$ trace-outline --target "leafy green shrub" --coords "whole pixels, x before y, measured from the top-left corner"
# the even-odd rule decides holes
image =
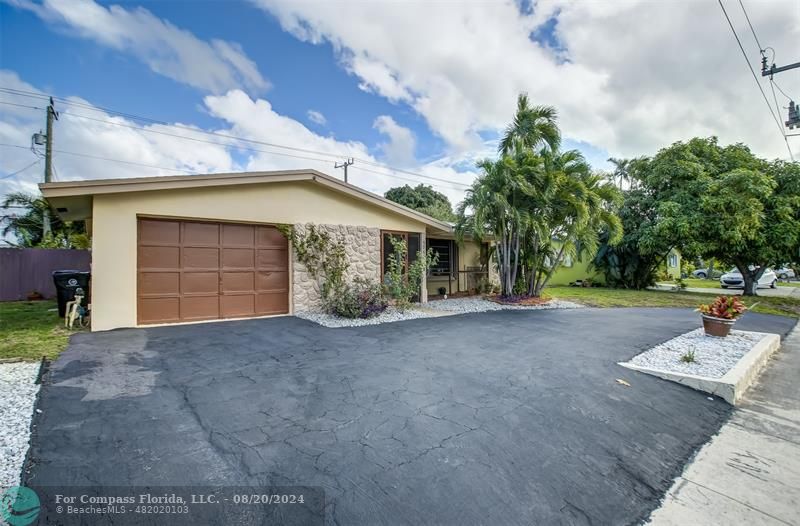
[[[479,294],[492,294],[497,292],[497,285],[491,282],[490,278],[483,276],[477,281],[476,288],[476,292]]]
[[[388,266],[385,276],[387,293],[394,301],[396,307],[401,310],[409,308],[414,297],[418,297],[421,289],[422,279],[427,273],[430,267],[438,263],[438,255],[430,247],[426,252],[418,251],[416,260],[410,264],[406,273],[405,264],[407,252],[407,244],[402,238],[390,237],[393,249],[392,255],[389,259]]]
[[[362,278],[356,278],[353,283],[343,287],[338,291],[329,295],[325,302],[325,310],[337,316],[351,319],[360,318],[368,318],[376,316],[383,312],[388,307],[388,301],[380,284],[370,282]]]

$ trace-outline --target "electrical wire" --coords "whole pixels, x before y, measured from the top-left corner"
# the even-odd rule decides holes
[[[0,177],[0,179],[4,179],[12,177],[27,170],[32,167],[41,162],[41,159],[37,159],[37,160],[22,168],[13,172]]]
[[[59,97],[52,96],[58,102],[65,105],[79,107],[93,111],[109,113],[134,120],[197,133],[209,135],[231,140],[305,153],[330,157],[330,159],[316,159],[299,156],[292,157],[321,162],[329,162],[342,158],[342,155],[256,140],[218,132],[198,129],[176,123],[174,124],[155,119],[108,108],[73,101]],[[471,185],[456,181],[429,176],[407,170],[392,167],[366,159],[353,157],[358,162],[393,172],[405,174],[420,178],[468,188]],[[105,119],[99,119],[63,111],[59,114],[68,114],[120,126],[136,129],[147,132],[173,136],[174,137],[229,146],[218,142],[203,141],[199,139],[149,129],[116,122]],[[50,95],[12,88],[0,87],[0,92],[4,92],[9,94],[49,100]],[[276,155],[291,156],[283,153],[253,149],[248,149],[254,151]],[[398,177],[392,174],[381,173],[388,177]],[[245,147],[237,146],[241,149],[249,150]]]
[[[783,94],[789,101],[793,101],[793,99],[781,89],[779,85],[772,79],[770,79],[771,81],[781,94]]]
[[[92,155],[88,154],[57,149],[53,149],[53,152],[69,155],[93,159],[132,165],[175,172],[180,172],[190,174],[196,174],[196,172],[174,168],[170,168],[159,166],[140,163]],[[4,143],[0,143],[0,147],[11,147],[16,148],[27,149],[29,147]],[[40,160],[35,161],[40,163]]]
[[[741,8],[744,14],[750,29],[753,35],[760,52],[763,56],[765,50],[766,49],[762,47],[754,29],[747,12],[743,4],[742,0],[738,0]],[[774,61],[774,48],[773,50],[773,63]]]
[[[788,141],[786,137],[783,124],[778,119],[773,111],[772,106],[769,102],[765,93],[747,56],[740,39],[724,6],[721,0],[717,0],[720,6],[734,36],[741,52],[758,88],[761,93],[764,100],[772,117],[779,129],[782,138],[784,139],[790,158],[794,161],[794,156]]]

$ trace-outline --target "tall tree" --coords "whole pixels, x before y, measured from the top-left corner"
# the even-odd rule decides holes
[[[520,259],[520,244],[528,219],[517,203],[522,199],[524,180],[520,177],[515,161],[508,157],[504,157],[496,161],[484,160],[477,164],[482,173],[467,191],[464,200],[459,204],[456,231],[457,236],[461,241],[468,232],[479,239],[491,236],[495,239],[495,254],[500,281],[502,295],[507,296],[512,294]]]
[[[50,216],[51,232],[45,236],[43,230],[45,215],[49,210],[49,205],[44,198],[30,193],[17,192],[6,195],[0,207],[4,212],[2,220],[2,234],[10,243],[22,247],[61,248],[89,248],[89,239],[85,231],[84,221],[64,222],[57,216]],[[14,241],[8,240],[9,236],[13,236]]]
[[[384,195],[389,200],[408,207],[444,221],[455,221],[456,217],[454,213],[450,202],[446,195],[433,189],[430,185],[419,184],[415,187],[406,185],[389,189]]]
[[[613,184],[594,173],[578,151],[559,152],[560,134],[555,121],[555,110],[542,106],[531,107],[526,96],[522,95],[518,99],[517,112],[500,145],[501,159],[479,163],[482,174],[474,183],[458,209],[459,219],[455,228],[459,236],[470,230],[479,238],[487,231],[494,236],[502,295],[512,295],[519,276],[524,279],[521,290],[538,297],[566,255],[574,256],[583,251],[592,251],[597,247],[599,233],[605,228],[614,242],[620,235],[620,223],[614,212],[619,194]]]
[[[639,227],[638,248],[645,253],[651,253],[666,245],[678,247],[686,257],[712,258],[732,264],[742,273],[745,284],[744,295],[756,295],[758,281],[769,266],[782,264],[796,257],[800,246],[800,164],[780,161],[768,162],[754,156],[746,146],[738,144],[721,147],[714,136],[676,143],[660,151],[651,159],[643,160],[636,177],[652,201],[655,212],[654,219]]]
[[[560,148],[561,134],[557,124],[557,113],[554,107],[539,105],[531,107],[527,94],[519,94],[517,102],[517,109],[512,122],[507,127],[504,135],[501,139],[498,149],[501,154],[506,155],[510,154],[515,150],[538,151],[545,147],[551,151]]]

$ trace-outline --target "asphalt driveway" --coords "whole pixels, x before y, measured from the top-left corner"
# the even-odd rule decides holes
[[[731,411],[725,403],[685,387],[621,368],[615,363],[698,325],[698,315],[686,309],[582,309],[567,311],[503,311],[419,320],[350,329],[329,329],[291,317],[75,335],[43,386],[32,444],[29,485],[311,485],[325,488],[327,524],[634,524],[649,514],[693,452],[719,429]],[[736,328],[786,333],[795,320],[748,313]],[[621,386],[615,379],[624,378],[633,386]]]

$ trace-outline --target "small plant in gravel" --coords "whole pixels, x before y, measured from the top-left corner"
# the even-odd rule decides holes
[[[680,361],[686,363],[694,363],[696,362],[695,351],[693,350],[689,350],[680,357]]]
[[[723,295],[716,298],[715,301],[709,304],[702,304],[696,309],[706,316],[729,320],[734,320],[741,316],[747,308],[737,296],[725,296]]]

